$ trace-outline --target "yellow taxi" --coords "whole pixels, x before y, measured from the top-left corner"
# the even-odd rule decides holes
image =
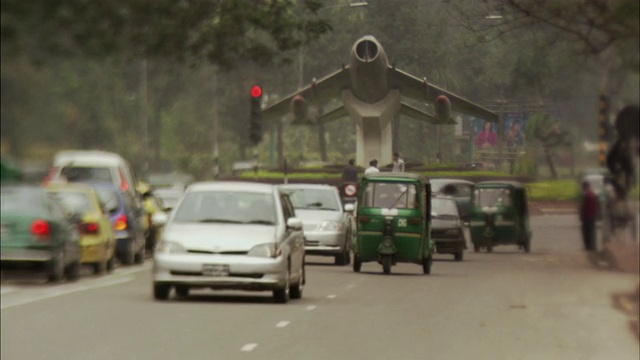
[[[51,183],[48,187],[48,191],[56,196],[63,205],[66,211],[78,217],[79,230],[81,237],[80,242],[82,254],[80,263],[92,265],[96,275],[106,271],[112,271],[115,264],[115,256],[116,238],[110,221],[108,212],[100,200],[96,191],[90,185],[79,183]]]

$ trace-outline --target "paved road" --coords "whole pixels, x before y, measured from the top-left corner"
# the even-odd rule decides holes
[[[35,281],[3,281],[1,289],[1,359],[92,359],[493,359],[638,359],[638,341],[629,329],[628,317],[613,307],[611,294],[636,289],[638,276],[594,269],[581,251],[577,222],[574,215],[532,217],[534,236],[531,254],[524,254],[515,247],[497,247],[492,254],[467,252],[464,263],[457,263],[447,256],[438,255],[431,276],[421,275],[421,266],[405,264],[394,267],[390,276],[384,276],[377,264],[364,264],[362,274],[353,273],[350,267],[333,267],[327,258],[309,257],[308,282],[303,298],[284,305],[273,303],[269,294],[201,291],[188,299],[157,302],[151,299],[150,261],[141,267],[118,268],[114,274],[98,277],[87,275],[76,283],[55,285],[41,284]]]

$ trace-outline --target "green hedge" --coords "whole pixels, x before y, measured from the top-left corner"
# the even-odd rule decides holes
[[[568,179],[566,180],[554,180],[524,184],[527,190],[529,201],[558,201],[577,200],[580,191],[578,182],[574,180]]]

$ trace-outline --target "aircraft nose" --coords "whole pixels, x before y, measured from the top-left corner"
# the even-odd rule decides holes
[[[360,41],[356,46],[356,55],[360,61],[365,62],[370,62],[374,60],[377,56],[379,52],[378,45],[373,41],[366,39]]]

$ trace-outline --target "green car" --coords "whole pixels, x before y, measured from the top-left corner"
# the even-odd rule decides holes
[[[1,205],[0,251],[1,265],[3,272],[7,270],[29,270],[47,273],[49,281],[56,282],[66,277],[69,281],[79,278],[81,256],[80,237],[76,218],[66,214],[61,204],[43,188],[34,186],[21,185],[3,186],[0,191]]]
[[[424,274],[431,274],[432,256],[436,246],[430,237],[430,224],[431,204],[430,185],[427,179],[420,175],[408,173],[384,173],[369,174],[363,178],[358,191],[357,226],[357,234],[354,238],[352,248],[354,255],[353,270],[359,273],[363,262],[376,262],[382,265],[384,274],[389,274],[393,265],[404,262],[422,265]]]

